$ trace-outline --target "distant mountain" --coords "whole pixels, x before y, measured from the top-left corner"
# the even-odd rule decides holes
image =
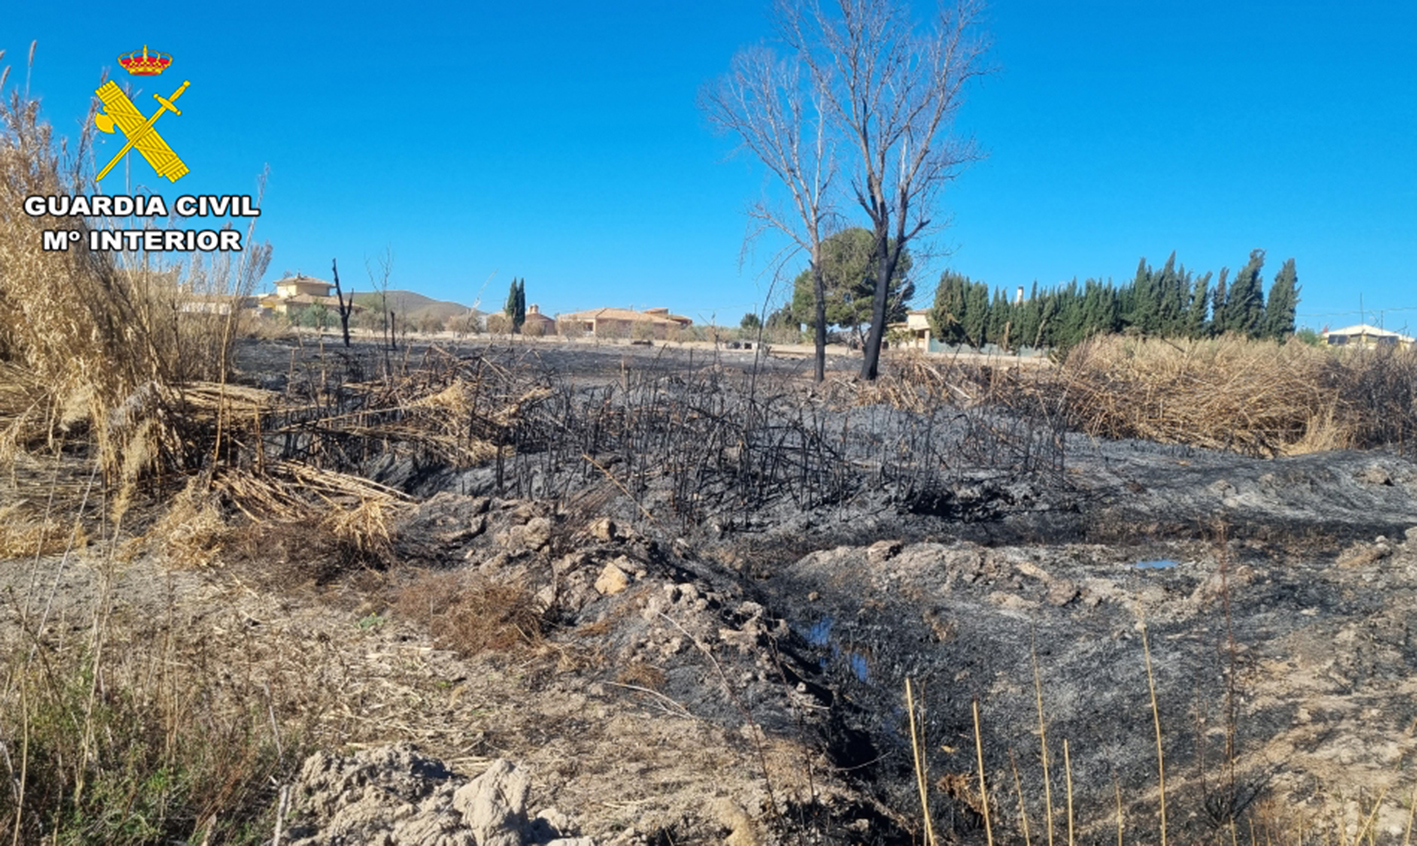
[[[469,307],[456,302],[437,300],[412,291],[398,290],[388,290],[388,307],[397,314],[400,320],[416,321],[430,315],[440,320],[455,316],[462,316],[467,314]],[[375,310],[380,308],[380,294],[372,292],[359,292],[354,295],[354,302],[368,309]]]

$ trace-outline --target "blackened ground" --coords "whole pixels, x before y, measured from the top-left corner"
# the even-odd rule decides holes
[[[1219,826],[1277,807],[1316,812],[1335,795],[1402,793],[1397,763],[1416,752],[1417,548],[1404,535],[1417,521],[1417,465],[1394,452],[1334,452],[1265,460],[1190,448],[1095,440],[988,409],[835,408],[762,402],[757,423],[703,428],[697,468],[674,466],[684,448],[623,434],[590,451],[538,429],[515,455],[484,466],[454,469],[395,454],[380,456],[365,472],[424,499],[418,517],[400,531],[400,556],[431,567],[465,567],[548,591],[559,616],[555,638],[608,657],[580,672],[605,696],[648,687],[696,718],[800,742],[824,755],[823,782],[851,788],[828,803],[798,802],[780,834],[903,843],[920,814],[903,699],[904,679],[914,679],[921,701],[937,831],[982,840],[971,706],[978,699],[996,826],[1016,825],[1015,760],[1035,833],[1043,826],[1044,782],[1036,696],[1043,695],[1053,804],[1062,807],[1065,738],[1080,824],[1088,837],[1115,832],[1114,785],[1121,790],[1130,834],[1153,836],[1158,825],[1155,737],[1142,625],[1145,620],[1167,767],[1170,833],[1202,840]],[[721,375],[726,359],[577,349],[536,349],[541,374],[570,385],[565,401],[616,383],[627,399],[650,399],[684,432],[708,418],[675,417],[696,394],[740,389]],[[371,376],[383,355],[366,350],[344,366]],[[620,591],[595,586],[612,564],[627,580]],[[486,350],[508,367],[524,365],[530,352]],[[279,379],[322,377],[308,358]],[[1393,802],[1374,817],[1384,831],[1404,812]],[[699,483],[687,508],[682,483],[691,469]],[[779,374],[784,380],[803,372],[796,361]],[[618,529],[591,528],[608,516]]]

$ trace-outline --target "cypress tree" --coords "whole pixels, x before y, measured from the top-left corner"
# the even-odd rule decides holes
[[[989,342],[999,345],[1003,342],[1004,330],[1008,317],[1007,313],[1008,305],[1004,289],[996,289],[991,299],[986,333]]]
[[[511,280],[508,296],[504,305],[503,313],[507,317],[509,326],[515,326],[515,319],[518,290],[518,283],[515,277]]]
[[[932,333],[943,343],[957,345],[965,341],[964,324],[967,306],[965,292],[968,279],[962,275],[948,270],[943,272],[938,283],[934,303],[929,315]]]
[[[515,307],[515,313],[513,317],[514,331],[520,332],[521,329],[525,322],[526,313],[525,281],[523,277],[518,283]]]
[[[1108,302],[1111,297],[1098,280],[1089,279],[1085,282],[1082,303],[1081,333],[1084,338],[1098,334],[1111,332]]]
[[[1229,296],[1227,285],[1228,267],[1222,267],[1214,293],[1210,334],[1214,336],[1219,336],[1229,330],[1228,300]]]
[[[1273,281],[1265,311],[1265,322],[1263,335],[1278,340],[1282,340],[1293,334],[1295,314],[1299,291],[1294,258],[1287,259]]]
[[[988,342],[987,333],[989,317],[989,294],[987,284],[982,282],[972,282],[966,287],[964,332],[968,343],[978,348]]]
[[[1249,260],[1237,275],[1231,286],[1227,301],[1227,315],[1228,329],[1255,338],[1259,337],[1264,326],[1264,301],[1261,275],[1265,251],[1261,249],[1252,250]]]
[[[1039,328],[1039,307],[1038,284],[1035,279],[1032,288],[1032,295],[1016,309],[1016,320],[1012,335],[1017,339],[1013,342],[1016,347],[1034,346]]]
[[[1176,254],[1174,250],[1157,276],[1155,286],[1157,290],[1157,317],[1155,334],[1166,336],[1174,336],[1184,333],[1186,305],[1189,297],[1189,282],[1185,275],[1184,265],[1178,269],[1175,262]]]
[[[1078,290],[1078,283],[1076,278],[1058,289],[1058,301],[1056,341],[1060,347],[1069,348],[1084,339],[1086,330],[1083,297]]]
[[[1209,286],[1211,275],[1208,271],[1195,281],[1190,297],[1186,315],[1185,335],[1192,339],[1199,339],[1208,334],[1207,323],[1207,317],[1210,305]]]
[[[1135,327],[1145,334],[1155,333],[1159,316],[1159,299],[1153,274],[1144,257],[1142,257],[1130,287],[1130,307],[1123,315],[1124,323]]]

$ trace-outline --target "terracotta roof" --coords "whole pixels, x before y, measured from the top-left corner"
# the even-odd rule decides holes
[[[640,312],[629,309],[613,307],[602,308],[582,311],[559,315],[559,319],[588,320],[606,319],[636,321],[658,322],[663,321],[683,325],[691,325],[693,320],[684,316],[668,314],[666,310],[662,312]]]

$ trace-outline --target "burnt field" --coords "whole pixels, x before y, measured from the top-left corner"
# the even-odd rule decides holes
[[[1412,464],[1392,451],[1328,451],[1271,460],[1181,445],[1093,438],[1068,425],[1068,415],[1005,395],[989,372],[954,372],[944,390],[899,361],[893,380],[862,388],[841,377],[812,390],[802,362],[665,350],[485,347],[450,354],[484,386],[488,410],[522,399],[493,456],[464,468],[414,451],[375,451],[353,462],[359,473],[421,501],[394,540],[395,558],[432,567],[507,573],[529,593],[552,591],[552,639],[616,619],[617,596],[586,583],[612,566],[650,609],[656,595],[713,597],[684,612],[703,629],[693,648],[669,649],[686,624],[641,614],[603,632],[610,668],[641,667],[659,693],[694,715],[741,729],[746,722],[820,752],[827,775],[880,808],[870,832],[883,839],[904,835],[919,821],[914,765],[900,701],[907,676],[927,706],[924,730],[940,831],[979,835],[982,802],[963,776],[971,772],[969,702],[979,698],[985,714],[985,768],[1006,788],[1005,763],[1020,756],[1039,768],[1024,786],[1026,811],[1046,823],[1032,670],[1048,680],[1043,708],[1055,741],[1070,737],[1071,781],[1090,809],[1077,824],[1116,824],[1108,786],[1127,785],[1125,823],[1141,833],[1160,825],[1152,718],[1137,625],[1149,618],[1173,789],[1170,825],[1200,837],[1272,812],[1273,801],[1389,786],[1376,772],[1339,776],[1326,766],[1325,732],[1396,740],[1413,720],[1400,703],[1411,658],[1404,597],[1412,590],[1401,537],[1414,520]],[[802,828],[828,833],[862,807],[823,808],[809,792],[781,836]],[[483,501],[512,508],[500,532],[492,509],[482,533],[442,547],[426,543],[436,527],[476,525]],[[632,536],[643,548],[623,561],[574,538],[587,527],[601,544]],[[1349,686],[1350,704],[1314,721],[1315,705]],[[1383,728],[1354,704],[1389,697]],[[1022,819],[1001,803],[998,825],[1022,833]],[[1314,647],[1347,641],[1354,647],[1340,658]]]
[[[97,710],[136,735],[157,731],[192,785],[186,795],[129,787],[165,812],[165,831],[255,843],[279,825],[296,842],[425,842],[429,830],[473,838],[473,795],[502,778],[530,780],[501,827],[476,831],[535,843],[583,834],[598,843],[918,842],[926,834],[967,843],[1065,836],[1209,842],[1254,830],[1257,837],[1400,837],[1413,784],[1402,768],[1414,750],[1412,609],[1417,595],[1417,553],[1404,534],[1417,523],[1417,469],[1400,445],[1271,456],[1089,434],[1089,419],[1058,385],[1011,371],[897,357],[877,384],[853,382],[854,360],[833,361],[826,384],[812,385],[808,362],[745,351],[485,342],[388,349],[306,341],[240,341],[229,380],[148,388],[125,401],[130,417],[163,425],[113,430],[144,447],[148,470],[103,476],[82,446],[18,459],[7,498],[12,520],[1,627],[8,647],[82,661],[94,642],[123,643],[101,678],[128,697]],[[41,799],[61,802],[26,774],[31,792],[16,814],[26,832],[48,831]],[[243,829],[202,816],[215,791]],[[1274,428],[1237,445],[1277,442]],[[94,745],[93,759],[133,753]],[[204,757],[225,743],[224,767]],[[12,758],[26,735],[5,735]]]

